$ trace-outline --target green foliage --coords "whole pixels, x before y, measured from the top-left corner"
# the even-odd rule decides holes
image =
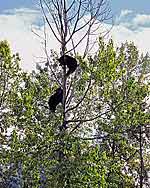
[[[0,150],[0,159],[3,174],[0,183],[4,182],[12,176],[20,178],[21,183],[21,187],[40,187],[56,188],[60,187],[75,188],[105,188],[134,187],[139,184],[141,163],[140,146],[142,142],[144,164],[142,174],[144,178],[144,184],[148,182],[147,177],[147,173],[149,169],[148,148],[148,127],[150,118],[147,100],[150,90],[148,81],[149,69],[149,56],[140,56],[137,49],[133,43],[125,43],[119,48],[115,48],[112,39],[106,45],[101,37],[99,43],[99,53],[94,57],[88,57],[86,60],[79,56],[77,57],[80,65],[69,87],[69,82],[66,88],[70,88],[67,100],[67,114],[68,120],[67,129],[60,131],[62,124],[62,109],[61,105],[58,106],[55,114],[49,112],[47,102],[49,97],[58,86],[58,84],[46,64],[44,68],[39,67],[38,70],[34,71],[30,74],[22,71],[19,67],[20,58],[18,54],[12,56],[9,44],[5,41],[0,42],[0,123],[1,127],[0,140],[1,145]],[[53,66],[57,63],[53,55],[52,67],[60,80],[62,76],[58,66]]]

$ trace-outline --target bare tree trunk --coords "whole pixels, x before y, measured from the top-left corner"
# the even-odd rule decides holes
[[[59,43],[61,47],[61,56],[73,51],[74,53],[76,49],[86,37],[85,44],[85,51],[83,50],[84,57],[89,53],[88,49],[89,49],[90,40],[91,36],[95,36],[96,41],[100,34],[105,33],[99,29],[102,23],[111,18],[110,15],[110,11],[109,4],[108,0],[73,0],[69,1],[65,0],[39,0],[41,9],[46,22],[54,36]],[[63,100],[62,125],[64,125],[70,121],[66,119],[66,114],[70,111],[77,108],[79,106],[86,96],[91,84],[91,77],[90,79],[88,87],[80,102],[72,108],[66,107],[67,96],[70,94],[70,90],[67,91],[66,85],[67,81],[66,74],[66,66],[63,66],[63,76],[61,85],[63,90]],[[57,76],[53,71],[53,74],[58,84],[59,82]],[[78,32],[80,36],[76,37],[76,35]],[[79,119],[77,122],[84,122]],[[96,116],[93,120],[100,116]],[[92,121],[89,118],[88,120],[85,121]],[[105,34],[109,32],[107,30]],[[48,56],[48,53],[45,54]],[[93,43],[95,44],[95,40]],[[81,36],[80,34],[81,31]],[[52,72],[52,67],[51,70]]]
[[[65,55],[66,45],[67,28],[67,15],[66,4],[66,0],[63,0],[63,8],[62,6],[63,12],[63,16],[64,28],[61,29],[61,44],[62,42],[61,51],[61,55],[63,56]],[[63,125],[65,125],[66,119],[66,65],[64,65],[63,68],[63,85],[62,83],[63,87]]]
[[[82,41],[86,38],[85,44],[86,48],[82,51],[85,57],[88,53],[89,46],[90,42],[90,38],[98,29],[100,34],[102,30],[99,30],[99,27],[106,19],[107,21],[110,11],[107,0],[67,0],[39,0],[42,12],[46,22],[57,41],[60,45],[60,55],[63,56],[73,51],[75,54],[75,49],[80,45]],[[78,107],[82,102],[85,98],[90,88],[91,84],[91,76],[89,76],[89,83],[87,88],[81,99],[74,107],[70,108],[69,104],[66,108],[67,99],[71,90],[67,88],[69,79],[67,81],[66,70],[66,65],[63,65],[63,75],[61,79],[62,83],[60,83],[57,77],[53,71],[53,74],[56,80],[61,86],[63,90],[63,110],[61,115],[62,121],[61,128],[58,135],[59,136],[58,141],[58,145],[59,149],[58,154],[58,164],[59,168],[65,164],[66,157],[64,149],[66,144],[65,137],[67,133],[66,127],[66,123],[73,122],[71,118],[70,122],[67,118],[67,115],[73,110],[78,108]],[[67,188],[69,183],[68,181],[69,177],[64,175],[62,172],[58,176],[57,187],[63,187],[64,184]],[[84,121],[79,119],[73,121],[78,124],[73,129],[73,132],[79,124]],[[45,46],[46,56],[49,58],[47,50]],[[79,37],[76,37],[76,33],[79,33],[80,31],[82,35],[79,34]],[[95,120],[95,118],[84,120],[87,121]],[[97,33],[97,38],[95,36],[95,40],[100,36]],[[49,62],[49,66],[51,66],[51,72],[53,69]],[[97,115],[96,118],[100,117],[100,114]]]

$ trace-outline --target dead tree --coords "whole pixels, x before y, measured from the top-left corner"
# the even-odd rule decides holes
[[[40,0],[39,3],[45,20],[56,39],[59,43],[61,47],[60,51],[60,55],[62,56],[72,51],[76,56],[76,50],[79,45],[84,41],[86,43],[83,58],[89,53],[91,47],[95,44],[96,40],[91,42],[91,37],[96,35],[99,36],[99,34],[104,32],[101,30],[102,24],[106,21],[111,18],[109,4],[108,0],[69,0]],[[67,97],[69,92],[66,89],[66,68],[64,65],[63,70],[63,78],[62,82],[63,94],[63,125],[66,120],[66,113],[71,110],[66,109],[66,105]],[[91,81],[89,81],[89,84],[84,96],[78,104],[73,108],[77,108],[82,101],[85,97],[90,87]],[[76,38],[77,33],[81,33],[80,37]],[[108,32],[105,30],[105,34]],[[48,57],[47,51],[46,53],[47,57]],[[81,120],[77,122],[82,122]]]
[[[96,40],[92,41],[92,35],[96,39],[99,37],[100,33],[107,34],[108,31],[101,30],[102,24],[110,18],[110,10],[108,0],[54,0],[39,0],[40,5],[45,22],[48,26],[50,30],[53,34],[56,40],[60,45],[60,56],[64,57],[70,53],[74,53],[74,56],[76,56],[76,52],[78,47],[84,43],[85,43],[85,49],[83,49],[83,57],[85,57],[96,42]],[[92,83],[92,72],[89,77],[87,87],[84,92],[83,96],[79,99],[77,103],[69,105],[72,98],[72,93],[73,89],[72,84],[74,79],[71,76],[71,81],[67,78],[66,74],[67,70],[65,65],[62,65],[62,73],[61,83],[58,78],[58,77],[53,70],[52,64],[47,49],[47,32],[45,28],[44,32],[45,36],[44,40],[45,44],[45,51],[49,67],[53,76],[62,89],[63,91],[63,99],[62,103],[63,107],[62,114],[62,122],[59,127],[58,138],[57,136],[58,141],[57,145],[59,149],[56,153],[58,154],[58,158],[57,158],[59,165],[63,165],[66,158],[65,153],[64,146],[66,143],[64,142],[66,133],[72,134],[82,123],[87,122],[93,121],[96,119],[109,112],[107,109],[106,112],[98,113],[95,117],[91,117],[86,119],[77,117],[77,119],[68,119],[69,112],[70,114],[80,106],[85,99],[91,87]],[[60,188],[64,179],[64,178],[60,173],[58,183]],[[68,126],[68,124],[75,124],[75,127]],[[65,130],[70,127],[69,132]],[[92,57],[91,62],[92,64]]]

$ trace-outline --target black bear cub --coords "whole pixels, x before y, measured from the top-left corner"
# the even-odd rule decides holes
[[[61,66],[66,65],[68,69],[67,74],[66,72],[66,76],[68,76],[75,71],[78,65],[77,66],[77,62],[76,59],[68,55],[65,55],[61,56],[58,60]]]
[[[56,108],[59,103],[62,103],[63,97],[63,91],[61,87],[60,87],[54,91],[56,92],[51,96],[50,97],[48,102],[49,108],[51,112],[55,112]]]

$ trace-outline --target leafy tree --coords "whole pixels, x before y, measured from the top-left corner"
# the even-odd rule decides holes
[[[1,168],[1,177],[0,182],[3,187],[69,187],[73,188],[84,187],[129,187],[148,186],[149,158],[148,152],[149,130],[149,107],[147,101],[149,94],[149,85],[148,81],[149,69],[149,56],[139,56],[137,48],[131,43],[126,43],[116,49],[111,39],[106,45],[101,37],[99,40],[99,52],[94,58],[89,56],[86,60],[78,55],[78,59],[80,65],[69,87],[71,92],[68,96],[67,121],[67,126],[63,130],[62,123],[62,118],[63,106],[59,105],[55,114],[49,112],[47,102],[49,97],[53,92],[57,86],[53,79],[47,64],[43,68],[39,66],[36,72],[34,70],[31,74],[25,73],[19,68],[19,55],[12,55],[8,43],[4,41],[1,42],[0,49],[1,61],[0,78],[1,104],[1,146],[0,150]],[[55,53],[53,55],[54,60],[51,64],[56,75],[61,76],[60,71],[56,63]]]
[[[44,42],[47,61],[44,67],[37,66],[37,70],[29,74],[22,71],[19,67],[19,58],[18,54],[12,55],[8,44],[5,40],[0,43],[0,73],[1,77],[0,82],[0,116],[1,132],[0,136],[1,146],[0,150],[1,170],[1,177],[0,182],[2,187],[66,187],[76,188],[101,187],[105,188],[126,187],[139,187],[148,186],[149,158],[148,154],[149,128],[149,108],[147,100],[149,96],[149,55],[144,56],[139,54],[137,49],[133,43],[126,43],[116,49],[111,39],[106,45],[102,37],[99,38],[99,50],[94,57],[88,55],[90,44],[90,37],[96,29],[97,20],[101,23],[108,19],[109,10],[107,1],[81,1],[51,1],[41,0],[40,5],[45,19],[54,35],[61,46],[61,55],[68,53],[73,52],[79,62],[79,66],[75,74],[70,76],[70,78],[66,78],[66,67],[60,68],[57,62],[58,54],[52,51],[50,57],[47,48],[47,36],[45,31],[45,37]],[[49,112],[47,102],[49,97],[59,85],[63,88],[63,105],[59,105],[55,114]],[[76,47],[87,37],[86,48],[83,57],[76,53]],[[87,31],[78,41],[74,40],[75,34],[83,29]]]
[[[10,133],[11,129],[15,128],[16,126],[17,119],[13,116],[14,113],[12,108],[16,99],[18,90],[22,75],[21,71],[19,67],[19,62],[20,60],[18,54],[12,55],[10,49],[9,44],[5,41],[1,41],[0,44],[0,127],[1,131],[0,136],[0,144],[1,142],[0,150],[1,156],[0,154],[1,173],[2,187],[7,186],[5,185],[9,183],[9,179],[11,175],[11,166],[10,164],[12,160],[13,162],[14,152],[10,152],[10,147],[19,147],[16,145],[17,146],[12,145],[11,141],[14,135],[14,142],[15,140],[15,132],[11,134],[13,135],[11,137]]]

